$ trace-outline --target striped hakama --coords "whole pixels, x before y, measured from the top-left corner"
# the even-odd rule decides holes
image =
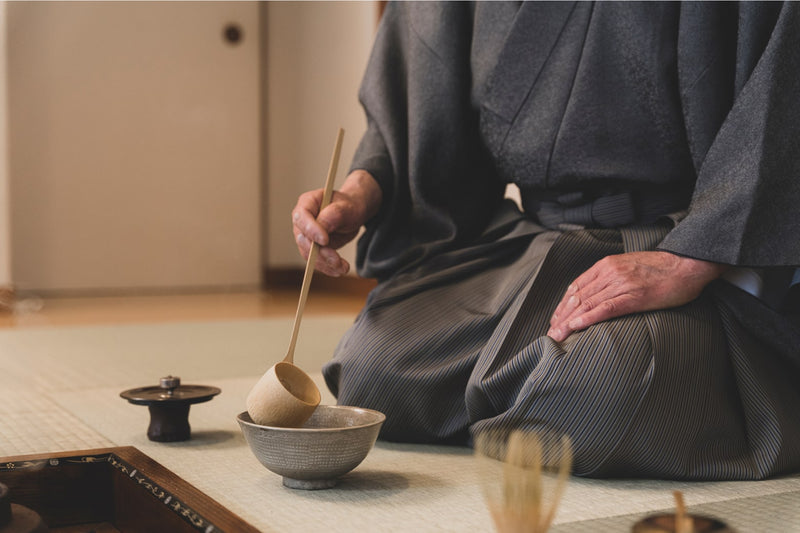
[[[646,476],[693,479],[749,479],[765,477],[800,467],[800,391],[797,386],[798,368],[750,336],[726,307],[718,303],[713,285],[700,298],[682,307],[622,317],[578,331],[561,344],[546,336],[549,319],[569,283],[598,260],[609,254],[653,249],[670,228],[668,224],[612,230],[549,231],[520,216],[509,206],[474,247],[441,256],[437,260],[384,282],[374,289],[351,330],[341,341],[323,374],[340,403],[382,410],[387,416],[381,438],[409,442],[467,442],[469,432],[494,427],[551,428],[570,434],[575,450],[575,474],[589,476]]]

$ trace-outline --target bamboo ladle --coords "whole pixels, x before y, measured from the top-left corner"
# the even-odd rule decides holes
[[[273,366],[264,374],[249,393],[246,402],[248,413],[254,422],[261,425],[285,427],[299,427],[311,416],[321,400],[320,391],[309,375],[294,364],[294,355],[301,319],[305,306],[319,248],[317,242],[312,242],[307,261],[291,337],[287,353],[284,359]],[[339,128],[327,176],[320,208],[320,212],[329,204],[332,194],[344,130]]]

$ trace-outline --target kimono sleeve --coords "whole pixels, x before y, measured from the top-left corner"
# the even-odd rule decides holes
[[[379,215],[369,223],[358,244],[357,265],[360,276],[384,279],[433,255],[467,242],[482,231],[494,211],[502,201],[504,185],[493,179],[491,160],[480,139],[477,112],[472,106],[470,61],[472,6],[459,2],[405,2],[388,4],[378,31],[359,95],[367,116],[368,128],[358,147],[351,168],[369,171],[382,187],[384,199]]]
[[[704,130],[711,142],[704,152],[693,146],[698,176],[688,214],[660,244],[660,249],[686,256],[733,265],[755,267],[800,266],[800,232],[797,227],[800,213],[800,66],[800,3],[788,2],[782,5],[765,2],[764,9],[779,9],[776,20],[757,12],[762,6],[739,6],[738,40],[728,53],[736,54],[735,75],[724,81],[731,87],[741,84],[741,89],[734,92],[730,109],[718,129],[711,131],[703,121],[703,109],[718,106],[711,99],[689,102],[702,84],[721,80],[690,79],[681,89],[685,105],[699,111],[686,115],[687,129]],[[764,36],[760,45],[756,35]],[[711,43],[719,48],[723,43]]]

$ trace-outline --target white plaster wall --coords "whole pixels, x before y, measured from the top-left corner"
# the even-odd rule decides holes
[[[268,267],[281,268],[301,266],[303,262],[296,249],[291,228],[290,214],[298,195],[305,191],[323,186],[337,130],[340,126],[346,130],[336,184],[342,183],[358,142],[367,124],[357,95],[376,29],[378,2],[270,2],[265,4],[265,26],[266,138],[266,201],[265,262]],[[350,244],[342,254],[354,264],[354,245]]]
[[[11,239],[9,193],[8,136],[7,75],[6,1],[0,0],[0,288],[8,288],[12,285],[11,268]]]

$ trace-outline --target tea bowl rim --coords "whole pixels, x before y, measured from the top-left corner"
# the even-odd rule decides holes
[[[314,412],[321,409],[323,410],[357,412],[375,415],[374,420],[361,424],[350,426],[328,427],[292,427],[261,425],[254,422],[246,410],[236,415],[236,419],[241,425],[245,425],[258,430],[267,430],[279,432],[306,433],[329,433],[347,431],[372,427],[384,423],[386,419],[386,415],[379,411],[372,409],[354,406],[336,405],[318,405]]]

